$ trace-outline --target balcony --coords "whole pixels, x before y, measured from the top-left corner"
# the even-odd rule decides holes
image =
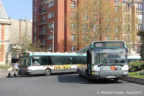
[[[45,4],[47,0],[40,0],[39,3],[39,5]]]
[[[46,13],[46,9],[42,9],[44,10],[39,10],[39,15],[42,15]]]
[[[43,20],[39,22],[39,26],[42,25],[46,24],[46,22],[47,21]]]
[[[43,35],[46,34],[45,30],[41,30],[39,33],[39,35]]]

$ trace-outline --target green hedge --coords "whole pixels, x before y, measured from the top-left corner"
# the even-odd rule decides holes
[[[0,69],[7,69],[11,67],[7,65],[0,65]]]
[[[133,62],[129,63],[129,70],[130,72],[134,72],[139,71],[144,69],[144,61],[135,61],[137,62]]]

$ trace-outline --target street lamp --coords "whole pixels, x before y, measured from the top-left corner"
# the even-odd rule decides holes
[[[53,49],[52,49],[54,53],[54,37],[55,39],[54,34],[54,30],[55,32],[54,27],[54,20],[52,24],[53,30],[53,42],[52,43]]]

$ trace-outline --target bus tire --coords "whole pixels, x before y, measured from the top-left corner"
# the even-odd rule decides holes
[[[115,78],[114,81],[114,82],[118,82],[119,78]]]
[[[45,72],[45,76],[50,76],[51,74],[51,70],[50,69],[46,69]]]
[[[77,76],[82,77],[84,77],[80,74]]]

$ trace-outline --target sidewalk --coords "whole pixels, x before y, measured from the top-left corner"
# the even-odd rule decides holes
[[[6,78],[8,76],[8,72],[10,71],[0,69],[0,78]]]

